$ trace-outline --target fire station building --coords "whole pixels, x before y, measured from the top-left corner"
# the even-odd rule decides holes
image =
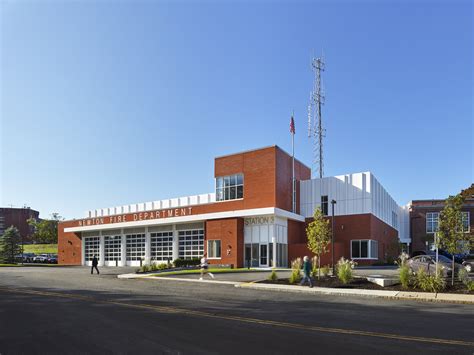
[[[356,260],[360,264],[377,262],[396,252],[389,247],[400,241],[404,242],[408,236],[407,225],[408,211],[398,205],[370,172],[366,172],[312,179],[310,168],[295,159],[296,201],[296,210],[292,212],[292,157],[276,145],[216,158],[214,166],[215,191],[205,194],[92,210],[87,212],[85,218],[60,222],[58,230],[58,260],[60,264],[89,265],[95,254],[99,260],[99,265],[120,266],[165,262],[179,258],[198,258],[206,252],[210,263],[243,267],[250,263],[252,267],[287,266],[293,258],[311,254],[306,247],[307,241],[305,229],[317,206],[330,218],[334,207],[334,235],[336,260],[342,256]],[[329,263],[330,253],[323,257],[322,263]]]

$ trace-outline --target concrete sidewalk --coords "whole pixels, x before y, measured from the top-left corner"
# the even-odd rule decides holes
[[[320,294],[344,296],[357,296],[374,297],[390,299],[410,300],[414,300],[436,302],[458,303],[469,304],[474,304],[474,295],[445,293],[431,293],[419,292],[397,291],[379,290],[357,289],[344,289],[334,288],[314,287],[312,288],[299,286],[272,284],[246,283],[240,283],[233,286],[240,288],[282,292],[287,292]]]
[[[311,294],[319,294],[341,296],[351,296],[383,298],[387,299],[410,300],[451,303],[474,304],[474,295],[463,294],[441,293],[414,292],[404,291],[380,290],[358,289],[329,288],[321,287],[315,287],[311,288],[302,286],[274,284],[265,284],[254,282],[245,282],[209,279],[200,280],[195,278],[166,277],[152,276],[145,274],[139,274],[131,273],[129,274],[118,275],[118,278],[127,279],[148,279],[152,280],[203,283],[227,285],[232,285],[237,288],[261,290],[266,291],[287,292]]]

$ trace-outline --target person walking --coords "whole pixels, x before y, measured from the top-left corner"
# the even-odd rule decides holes
[[[311,279],[311,272],[312,266],[308,256],[304,256],[303,261],[304,259],[303,268],[303,277],[301,281],[300,285],[304,285],[305,282],[308,281],[310,286],[308,287],[312,288],[313,286]]]
[[[96,269],[97,273],[97,274],[101,274],[100,273],[97,266],[98,266],[98,260],[96,256],[94,254],[92,261],[91,274],[93,274],[94,268]]]
[[[208,254],[204,253],[203,257],[201,259],[201,265],[200,263],[201,271],[201,276],[199,280],[203,280],[203,277],[205,273],[209,275],[212,279],[214,279],[214,275],[212,273],[208,272],[208,262],[206,256]]]

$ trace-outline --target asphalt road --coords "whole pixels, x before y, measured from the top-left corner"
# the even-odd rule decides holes
[[[73,268],[0,268],[0,354],[69,354],[148,353],[195,354],[199,353],[232,354],[283,354],[304,353],[335,354],[413,354],[474,354],[474,306],[468,305],[381,300],[377,299],[280,293],[241,289],[228,285],[147,280],[122,280],[115,278],[119,270],[102,268],[100,275],[90,275],[88,268],[77,267]]]

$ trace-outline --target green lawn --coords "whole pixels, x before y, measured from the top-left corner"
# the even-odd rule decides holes
[[[51,254],[57,254],[58,251],[57,244],[31,244],[27,245],[24,245],[24,252],[27,253],[44,254],[42,253]]]
[[[20,266],[22,265],[14,264],[4,264],[0,263],[0,267],[13,267]]]

